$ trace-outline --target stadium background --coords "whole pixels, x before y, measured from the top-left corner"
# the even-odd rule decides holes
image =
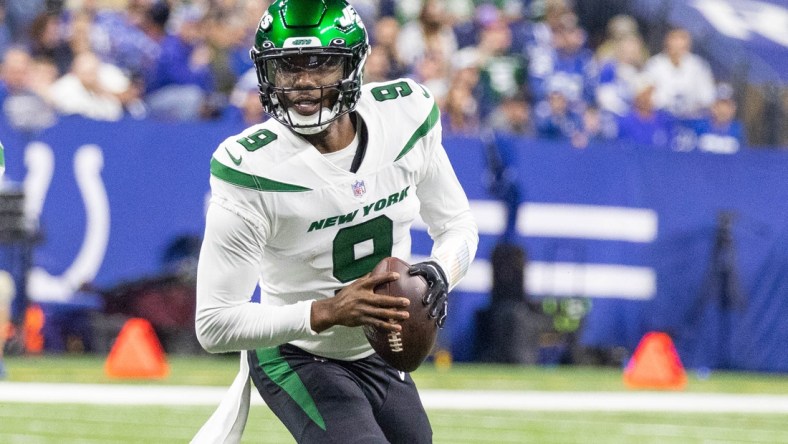
[[[784,1],[680,0],[599,0],[574,3],[591,48],[601,45],[609,18],[624,11],[636,17],[652,54],[670,25],[687,26],[695,40],[694,50],[709,61],[718,79],[733,84],[748,143],[735,155],[660,150],[618,141],[593,142],[580,151],[568,141],[499,134],[446,134],[446,146],[473,204],[482,233],[478,261],[453,297],[450,321],[439,342],[458,361],[507,359],[529,365],[454,364],[436,359],[413,374],[427,402],[437,442],[647,443],[788,442],[786,387],[786,220],[785,216],[788,133],[785,118],[788,63]],[[25,210],[37,236],[2,244],[2,261],[17,277],[18,295],[14,307],[16,334],[7,345],[8,382],[0,382],[0,442],[186,442],[210,413],[235,372],[234,356],[208,357],[196,347],[191,329],[193,296],[189,285],[203,220],[209,157],[218,142],[244,126],[238,121],[211,119],[178,124],[125,116],[120,122],[101,122],[74,116],[60,117],[52,128],[25,131],[0,122],[8,172],[2,193],[11,200],[21,188],[28,195]],[[683,363],[692,371],[682,394],[626,391],[621,382],[621,367],[645,331],[664,330],[673,336]],[[104,370],[106,354],[126,318],[147,315],[168,351],[169,375],[161,380],[125,381],[108,377]],[[269,410],[255,404],[244,442],[288,442],[289,436]],[[494,342],[481,339],[501,332],[481,331],[475,317],[502,294],[500,307],[517,314]],[[523,283],[521,291],[509,285],[494,287],[492,263],[523,268],[523,274],[502,281]],[[502,1],[495,4],[538,20],[540,1]],[[126,0],[66,1],[67,9],[94,4],[107,11],[123,10]],[[1,6],[30,10],[58,6],[59,1],[7,0]],[[389,5],[414,18],[420,2],[358,1],[359,5]],[[427,236],[418,223],[414,228],[415,254],[427,254]],[[452,1],[449,8],[473,18],[474,2]],[[213,395],[195,402],[191,396],[207,392]],[[602,366],[554,366],[565,363],[609,365]],[[178,393],[163,385],[185,385]],[[520,403],[505,404],[509,393]],[[35,314],[47,317],[42,328]],[[27,326],[29,337],[17,334]]]
[[[785,110],[788,51],[780,25],[788,14],[784,3],[776,1],[626,1],[579,2],[573,7],[593,49],[604,41],[607,21],[623,11],[636,17],[651,54],[659,52],[662,37],[671,24],[688,28],[695,39],[694,51],[709,61],[717,80],[732,83],[747,136],[746,145],[732,155],[651,147],[619,140],[593,140],[580,149],[570,140],[486,132],[482,121],[474,131],[447,129],[444,142],[480,222],[481,249],[468,277],[453,294],[451,319],[438,344],[457,361],[503,360],[547,366],[566,363],[621,366],[646,332],[656,330],[671,333],[685,366],[696,370],[700,382],[708,369],[785,373],[788,368],[788,301],[785,204],[788,200]],[[46,322],[41,330],[44,354],[55,361],[12,360],[21,369],[68,366],[54,356],[96,355],[83,369],[101,361],[126,317],[147,315],[171,355],[202,355],[191,339],[189,276],[202,227],[210,156],[217,143],[246,126],[241,119],[213,118],[180,123],[128,116],[112,123],[76,116],[61,116],[48,128],[21,129],[4,118],[0,131],[7,159],[7,191],[22,186],[28,197],[26,211],[40,229],[32,245],[12,243],[4,246],[7,266],[16,272],[20,296],[15,300],[14,319],[20,332],[28,307],[42,307]],[[479,331],[477,319],[493,300],[493,253],[499,247],[505,263],[518,260],[518,251],[524,251],[523,288],[512,310],[523,315],[504,336]],[[541,2],[495,2],[501,11],[519,10],[526,22]],[[486,349],[506,340],[523,346],[521,353],[485,354]],[[418,223],[414,228],[414,253],[428,254],[428,236]],[[763,14],[776,12],[779,34],[755,25]],[[759,390],[780,392],[780,379],[766,381]],[[408,2],[392,2],[399,15],[416,9]],[[29,379],[10,368],[12,380],[36,380],[36,371]],[[26,281],[20,277],[28,258],[33,269]],[[9,355],[27,346],[11,339]],[[100,6],[119,9],[124,2],[106,1]],[[583,380],[591,386],[610,375]],[[550,379],[541,373],[525,377]],[[498,307],[512,308],[510,299]]]

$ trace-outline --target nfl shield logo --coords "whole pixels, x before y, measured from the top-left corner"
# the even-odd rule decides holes
[[[365,194],[366,190],[365,186],[364,181],[356,181],[352,183],[352,185],[353,195],[358,198],[363,196]]]

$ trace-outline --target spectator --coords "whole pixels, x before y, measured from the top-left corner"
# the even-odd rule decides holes
[[[266,117],[262,107],[260,106],[258,81],[256,71],[253,67],[239,79],[232,92],[229,97],[229,103],[223,113],[223,119],[237,122],[244,128],[264,121]]]
[[[93,44],[95,28],[92,15],[83,11],[78,11],[71,15],[68,25],[68,44],[71,50],[73,62],[73,55],[84,52],[93,52],[94,45]],[[65,74],[71,66],[69,65],[60,75]]]
[[[502,15],[499,9],[494,5],[490,3],[482,3],[476,7],[473,16],[468,19],[462,20],[454,24],[453,28],[459,48],[463,48],[479,44],[479,37],[482,30],[487,24],[493,21],[497,21]]]
[[[570,101],[570,105],[576,113],[581,113],[585,103],[592,103],[594,99],[595,80],[597,76],[597,69],[592,52],[585,46],[586,40],[585,31],[578,26],[577,18],[572,12],[562,15],[559,26],[553,31],[553,46],[547,66],[543,66],[540,73],[531,72],[530,81],[535,100],[542,100],[547,96],[546,83],[551,77],[558,76],[563,78],[560,82],[568,82],[571,89],[566,90],[567,94],[566,98]]]
[[[161,43],[166,35],[165,26],[169,19],[170,8],[166,0],[128,0],[126,8],[122,11],[93,9],[88,4],[78,11],[78,15],[82,15],[80,24],[83,46],[81,50],[74,48],[75,53],[87,50],[94,52],[104,61],[119,67],[133,79],[138,79],[152,70],[159,56]],[[75,43],[75,34],[72,38],[72,49]],[[71,27],[76,27],[78,23],[73,23]]]
[[[529,28],[531,24],[529,16],[521,1],[520,7],[516,8],[512,6],[512,2],[508,1],[501,8],[502,13],[508,23],[512,33],[512,46],[511,51],[520,55],[527,61],[529,34]]]
[[[242,46],[248,46],[248,36],[244,28],[244,18],[231,11],[223,13],[211,13],[206,17],[207,41],[212,53],[210,67],[215,85],[215,90],[223,96],[228,96],[236,84],[239,76],[234,70],[231,54],[233,49]],[[246,49],[246,58],[249,58],[247,47]]]
[[[120,72],[109,65],[104,65],[94,53],[85,52],[76,56],[70,72],[59,79],[52,85],[50,97],[57,111],[65,115],[79,115],[96,120],[115,121],[120,120],[123,115],[123,107],[119,97],[112,92],[128,87],[130,83]],[[110,76],[120,76],[119,85],[112,85],[109,80]],[[107,74],[107,69],[116,71],[112,74]]]
[[[105,51],[104,57],[94,51],[93,47],[103,47],[103,44],[93,45],[97,38],[102,36],[101,26],[106,26],[109,22],[100,21],[108,18],[110,14],[118,15],[113,11],[97,11],[91,2],[84,2],[82,8],[71,14],[68,42],[72,54],[92,53],[102,58],[99,72],[100,82],[107,91],[119,99],[126,112],[135,118],[142,118],[146,116],[147,112],[141,98],[143,88],[141,76],[138,71],[142,67],[128,63],[132,60],[142,61],[140,54],[135,52],[134,47],[128,45],[121,51]],[[123,42],[128,35],[129,29],[122,26],[122,22],[114,22],[120,26],[113,35],[114,43]],[[113,55],[126,54],[118,62],[114,62]],[[159,14],[154,7],[148,14]],[[143,34],[138,34],[138,38],[147,39]],[[127,63],[125,67],[115,63]]]
[[[596,102],[603,112],[622,117],[628,113],[632,103],[635,83],[643,67],[644,61],[644,44],[638,35],[628,34],[616,40],[614,57],[604,62],[600,70],[598,84],[596,90]]]
[[[37,16],[45,10],[45,0],[4,0],[5,19],[13,43],[24,45],[29,43],[29,30],[31,24]]]
[[[704,114],[714,99],[714,80],[708,63],[698,55],[691,53],[692,39],[688,31],[681,28],[676,28],[668,32],[664,41],[664,48],[662,52],[650,58],[646,64],[645,71],[655,82],[654,103],[657,108],[664,109],[680,119],[690,119],[697,118]]]
[[[400,28],[399,24],[395,18],[391,17],[383,17],[375,23],[375,39],[372,43],[372,51],[370,55],[377,53],[377,56],[388,58],[389,68],[389,72],[384,76],[393,79],[401,77],[407,73],[408,67],[404,65],[400,56],[397,44]]]
[[[473,95],[469,84],[461,79],[455,78],[446,95],[441,114],[442,124],[444,129],[447,133],[471,135],[478,134],[480,127],[480,120],[478,110],[478,104]]]
[[[531,116],[531,109],[523,95],[505,96],[500,104],[493,110],[487,118],[487,127],[497,132],[502,132],[527,136],[531,136],[535,135],[535,130]]]
[[[438,102],[440,103],[447,94],[449,89],[450,67],[448,63],[448,59],[444,58],[441,53],[435,53],[427,52],[422,59],[417,60],[410,75],[413,79],[427,87],[433,94]]]
[[[737,152],[744,146],[744,139],[742,125],[735,117],[737,108],[732,87],[724,83],[717,86],[715,102],[711,105],[710,116],[701,121],[697,131],[697,146],[699,150],[713,153],[730,154]]]
[[[589,144],[600,141],[611,139],[615,137],[616,127],[615,122],[607,115],[601,112],[597,107],[592,105],[585,108],[582,115],[582,122],[581,129],[573,135],[571,139],[572,145],[576,148],[586,148]]]
[[[398,36],[397,47],[402,63],[407,66],[412,67],[427,54],[438,54],[444,60],[448,60],[456,51],[458,47],[456,38],[448,20],[448,15],[441,0],[425,0],[417,20],[405,23]]]
[[[489,16],[486,21],[479,20],[482,25],[478,46],[465,48],[461,52],[474,52],[476,61],[479,67],[480,81],[479,95],[480,115],[484,118],[501,102],[504,97],[520,96],[525,94],[526,63],[522,55],[512,52],[512,32],[503,16],[499,13]]]
[[[33,66],[33,62],[28,52],[20,47],[12,47],[5,52],[2,65],[0,69],[0,102],[3,116],[13,128],[24,131],[37,131],[48,127],[54,124],[56,116],[43,97],[31,87],[31,77]]]
[[[51,103],[50,96],[51,87],[60,76],[58,70],[58,68],[52,60],[47,58],[38,58],[31,61],[30,71],[27,83],[27,86],[30,90],[49,103]]]
[[[561,77],[557,76],[550,79],[547,88],[547,99],[538,103],[535,110],[535,118],[536,128],[539,136],[552,139],[566,139],[571,140],[582,128],[582,116],[570,107],[570,101],[568,97],[572,95],[573,85]]]
[[[268,2],[253,0],[240,1],[241,5],[237,5],[234,15],[242,19],[241,25],[244,36],[241,41],[236,41],[232,47],[228,48],[228,62],[232,71],[239,80],[250,68],[251,70],[254,66],[249,54],[249,46],[248,42],[253,41],[259,20],[268,6]]]
[[[152,117],[165,120],[180,121],[196,120],[205,115],[204,106],[209,95],[213,90],[213,78],[210,67],[212,53],[204,38],[204,13],[198,6],[187,5],[178,10],[170,23],[173,31],[165,37],[161,44],[161,53],[153,70],[147,75],[145,99]]]
[[[31,50],[31,54],[34,58],[45,57],[52,60],[56,64],[59,75],[63,75],[68,71],[74,56],[72,50],[67,41],[62,38],[60,20],[59,16],[53,13],[45,12],[36,17],[31,24],[30,30]]]
[[[572,12],[567,0],[547,0],[543,1],[534,1],[531,5],[532,15],[535,21],[527,28],[525,45],[529,64],[529,76],[533,79],[545,79],[553,70],[553,36],[555,31],[561,24],[561,17]]]
[[[529,33],[530,47],[537,47],[548,48],[552,47],[552,37],[554,30],[560,26],[561,17],[565,14],[574,12],[569,0],[538,0],[531,3],[530,14],[533,21]]]
[[[671,141],[674,123],[672,115],[655,107],[653,97],[656,90],[653,81],[646,76],[641,76],[635,91],[633,106],[628,114],[618,120],[618,139],[641,145],[645,145],[660,148],[669,148]]]
[[[382,82],[392,79],[391,74],[392,71],[391,66],[392,60],[384,51],[378,51],[378,47],[374,47],[369,53],[364,68],[364,75],[363,79],[365,83]]]
[[[611,18],[607,23],[606,38],[596,49],[595,56],[599,63],[604,63],[607,61],[618,58],[618,54],[620,50],[620,42],[624,39],[635,37],[642,41],[642,36],[639,31],[637,21],[629,15],[624,14],[620,14]],[[644,44],[641,49],[642,53],[638,56],[644,60],[649,56]]]
[[[450,87],[455,88],[460,88],[465,91],[469,91],[474,98],[479,97],[478,90],[479,89],[480,75],[479,65],[476,52],[471,52],[463,50],[457,53],[452,59],[451,72],[451,80]],[[435,97],[438,104],[443,110],[444,98]]]

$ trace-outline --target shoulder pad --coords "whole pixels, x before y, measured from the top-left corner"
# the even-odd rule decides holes
[[[368,95],[373,101],[384,103],[389,106],[412,107],[427,107],[429,110],[435,102],[433,94],[424,86],[411,79],[405,78],[401,78],[393,81],[372,83],[365,85],[363,94]]]
[[[253,126],[236,135],[229,137],[222,142],[214,153],[211,162],[211,175],[219,179],[237,186],[263,191],[305,191],[309,188],[272,179],[276,176],[277,167],[289,154],[282,149],[283,144],[279,143],[280,134],[278,134],[279,129],[272,125],[263,124]]]

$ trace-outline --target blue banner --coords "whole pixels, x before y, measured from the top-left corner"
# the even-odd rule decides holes
[[[6,146],[8,178],[20,183],[24,180],[30,207],[40,207],[40,230],[45,240],[35,250],[35,267],[55,282],[48,286],[33,275],[30,285],[44,294],[30,294],[33,299],[57,300],[64,285],[81,276],[101,287],[160,273],[165,248],[179,235],[201,235],[203,230],[210,157],[213,151],[224,138],[239,131],[237,127],[221,123],[175,124],[131,120],[117,123],[97,122],[75,117],[61,120],[57,125],[34,137],[25,137],[0,128],[0,138]],[[77,178],[84,182],[81,188]]]
[[[788,153],[775,150],[749,150],[733,155],[655,151],[618,144],[593,145],[582,151],[561,143],[530,139],[498,138],[494,149],[508,169],[505,175],[519,189],[513,240],[527,250],[526,287],[530,297],[573,297],[591,300],[591,309],[582,323],[581,342],[596,347],[623,346],[632,351],[645,332],[656,330],[671,333],[686,366],[788,372],[788,188]],[[0,127],[9,178],[26,187],[29,213],[39,219],[43,240],[36,248],[27,292],[35,300],[67,301],[84,281],[103,288],[161,273],[165,249],[180,235],[202,235],[211,153],[224,138],[242,129],[226,123],[170,124],[142,121],[104,123],[69,117],[39,135],[23,135]],[[478,138],[445,137],[445,145],[479,222],[481,238],[477,257],[469,274],[452,295],[451,316],[443,338],[459,361],[473,358],[474,313],[488,305],[491,281],[490,252],[507,230],[506,205],[491,195],[487,164],[491,147]],[[427,256],[431,243],[422,224],[414,225],[414,254]]]
[[[617,238],[603,230],[578,232],[577,228],[564,231],[563,238],[534,232],[524,222],[517,225],[532,262],[563,260],[589,265],[615,265],[607,295],[594,289],[590,282],[577,286],[576,296],[592,297],[594,306],[585,321],[582,337],[584,344],[605,347],[620,345],[632,350],[646,331],[666,331],[673,336],[685,364],[691,367],[720,367],[753,370],[788,371],[788,322],[784,322],[788,301],[788,288],[783,277],[788,275],[788,252],[784,251],[788,234],[788,154],[780,151],[745,151],[734,156],[649,150],[623,146],[593,146],[584,151],[538,141],[509,141],[519,156],[517,163],[520,183],[528,199],[524,206],[547,202],[603,208],[609,217],[588,218],[589,223],[614,224],[621,236]],[[654,285],[631,285],[643,276],[631,271],[653,270]],[[556,258],[554,252],[563,250],[568,258]],[[575,270],[574,275],[591,275]],[[575,217],[585,217],[581,210]]]

